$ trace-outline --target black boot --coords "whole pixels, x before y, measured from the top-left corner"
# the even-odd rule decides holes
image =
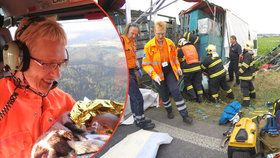
[[[171,112],[167,112],[167,116],[169,119],[173,119],[174,117],[174,115],[172,111]]]
[[[185,116],[187,117],[183,117],[183,122],[187,123],[188,124],[192,124],[193,123],[193,119],[189,116]]]
[[[151,119],[148,119],[148,118],[142,118],[142,119],[140,119],[140,122],[151,123],[152,121]],[[136,120],[134,121],[135,125],[137,121]],[[139,122],[139,121],[138,122]]]
[[[138,121],[140,122],[136,122],[136,126],[142,129],[147,130],[152,130],[155,126],[155,124],[150,122],[151,123],[148,123],[144,121]]]
[[[199,103],[203,102],[203,98],[202,95],[198,95],[197,98],[196,102],[197,101]]]
[[[243,100],[242,106],[245,107],[249,107],[250,103],[250,100]]]
[[[230,99],[234,99],[234,95],[233,92],[231,92],[227,94],[226,97]]]
[[[250,93],[249,96],[250,94],[250,98],[255,99],[256,97],[256,93]]]
[[[210,101],[213,103],[219,103],[219,99],[217,98],[210,97]]]

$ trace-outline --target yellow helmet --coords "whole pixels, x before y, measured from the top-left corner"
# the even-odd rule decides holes
[[[250,51],[253,50],[254,45],[252,41],[249,40],[245,42],[244,49],[249,51],[250,49]]]
[[[206,52],[209,54],[213,54],[211,53],[216,52],[216,46],[212,44],[209,44],[206,48]]]

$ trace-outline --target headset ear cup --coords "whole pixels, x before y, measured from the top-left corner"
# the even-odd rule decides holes
[[[27,70],[28,70],[30,63],[30,55],[28,47],[23,43],[21,41],[17,40],[14,42],[16,42],[19,47],[19,48],[22,53],[22,67],[20,71],[23,72]]]
[[[11,41],[4,46],[3,51],[3,60],[4,66],[5,66],[9,67],[10,71],[14,72],[22,69],[22,52],[19,46],[16,41]]]

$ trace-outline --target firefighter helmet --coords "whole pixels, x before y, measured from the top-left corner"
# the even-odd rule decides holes
[[[178,46],[181,46],[179,47],[183,46],[189,42],[184,38],[181,38],[178,42]]]
[[[254,46],[253,42],[249,40],[245,42],[244,49],[248,51],[252,51]]]
[[[212,44],[209,44],[206,48],[206,52],[209,54],[213,54],[211,53],[216,52],[216,46]]]
[[[196,45],[199,41],[199,36],[193,32],[185,32],[183,36],[188,42],[189,43]]]

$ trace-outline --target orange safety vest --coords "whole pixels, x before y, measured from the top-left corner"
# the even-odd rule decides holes
[[[137,58],[136,60],[136,45],[135,41],[130,41],[128,37],[126,35],[122,35],[125,51],[126,58],[128,67],[128,69],[136,68],[137,67],[136,62]]]
[[[186,44],[188,45],[184,45],[182,48],[182,50],[184,54],[185,59],[187,63],[188,64],[192,64],[201,62],[199,60],[198,53],[195,47],[191,44]]]
[[[71,110],[75,102],[73,98],[68,94],[64,92],[59,88],[55,88],[49,92],[48,96],[43,98],[35,94],[29,90],[21,89],[17,89],[18,96],[8,112],[0,122],[0,158],[30,158],[31,154],[31,150],[38,137],[47,131],[64,112]],[[5,78],[0,80],[0,111],[4,107],[12,94],[15,88],[14,82],[10,79]]]
[[[145,56],[142,61],[142,65],[144,70],[149,74],[152,79],[154,79],[156,76],[157,75],[162,79],[160,80],[164,80],[164,75],[162,69],[162,64],[161,60],[160,51],[156,43],[155,37],[146,44],[144,48]],[[179,78],[177,71],[180,67],[179,63],[177,58],[176,47],[172,41],[170,39],[166,38],[165,39],[168,49],[169,62],[175,75],[178,80]]]

